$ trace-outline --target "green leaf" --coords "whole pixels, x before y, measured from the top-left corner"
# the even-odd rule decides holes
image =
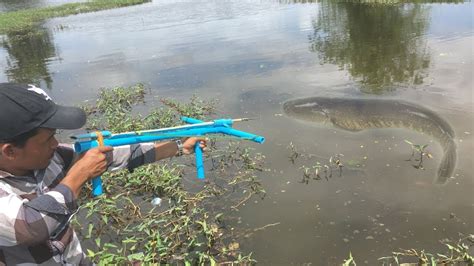
[[[215,216],[215,220],[219,220],[223,215],[223,213],[220,213]]]
[[[110,243],[105,243],[104,246],[104,248],[117,248],[117,245]]]
[[[101,247],[100,243],[101,245],[101,239],[100,238],[96,238],[95,241],[95,242],[98,248],[99,247],[100,248]]]
[[[215,266],[216,264],[215,260],[211,257],[209,257],[211,264],[211,266]]]
[[[137,241],[136,239],[132,238],[127,238],[123,240],[122,239],[122,243],[126,244],[131,243],[136,243]]]
[[[84,237],[88,239],[92,237],[92,231],[94,226],[92,226],[94,225],[90,223],[88,226],[88,232],[86,236]]]
[[[90,258],[95,257],[96,253],[93,251],[89,249],[87,249],[87,257],[92,257]]]
[[[144,255],[144,253],[142,252],[139,253],[131,254],[127,256],[127,259],[131,261],[135,260],[142,261],[143,261]]]

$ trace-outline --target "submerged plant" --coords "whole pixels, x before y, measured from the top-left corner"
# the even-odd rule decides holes
[[[349,258],[345,260],[344,261],[342,265],[345,266],[356,266],[356,263],[353,257],[351,251],[349,254]]]
[[[441,265],[474,265],[474,256],[469,252],[474,246],[474,236],[472,234],[457,241],[444,240],[440,242],[448,249],[448,252],[443,253],[431,253],[424,250],[408,249],[402,249],[398,252],[392,252],[392,256],[379,258],[383,265],[428,265],[432,266]]]
[[[299,168],[303,170],[303,177],[302,181],[299,182],[301,183],[309,184],[309,180],[311,176],[312,175],[310,171],[312,169],[303,165],[303,166]]]
[[[341,157],[345,156],[342,154],[337,154],[335,155],[330,157],[329,161],[330,165],[334,165],[339,171],[339,177],[343,176],[342,175],[342,168],[345,166],[342,164],[342,160]]]
[[[289,148],[291,153],[290,154],[289,158],[293,165],[294,164],[295,164],[296,159],[298,158],[300,154],[296,149],[296,148],[293,143],[294,142],[290,142],[289,146],[287,147]]]
[[[321,164],[318,160],[314,165],[310,167],[303,165],[299,169],[303,170],[303,178],[300,183],[308,184],[310,178],[317,180],[321,180],[321,173],[323,173],[325,179],[329,182],[329,178],[332,178],[333,172],[333,168],[338,169],[340,178],[342,175],[342,169],[344,166],[341,157],[345,156],[342,154],[335,154],[328,159],[328,164]]]
[[[424,157],[428,157],[429,159],[433,158],[432,154],[424,150],[429,146],[427,144],[423,145],[414,144],[411,142],[407,140],[404,141],[410,145],[412,149],[412,153],[410,158],[406,161],[411,161],[415,155],[415,152],[418,156],[418,159],[415,158],[415,161],[418,161],[418,164],[412,166],[415,167],[417,169],[424,169],[423,164],[423,159]]]

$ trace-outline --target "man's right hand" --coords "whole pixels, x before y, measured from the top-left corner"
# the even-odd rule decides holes
[[[83,184],[95,177],[99,176],[107,170],[107,164],[106,153],[111,151],[114,149],[109,146],[104,146],[91,149],[86,152],[77,159],[66,175],[66,177],[60,182],[69,187],[73,192],[76,198],[78,197],[81,188]]]

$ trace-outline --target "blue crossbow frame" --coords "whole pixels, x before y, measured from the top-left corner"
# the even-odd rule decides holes
[[[129,132],[117,134],[113,134],[109,131],[102,131],[71,136],[75,141],[74,148],[76,153],[83,153],[90,149],[100,146],[99,138],[103,140],[103,146],[119,146],[158,141],[188,137],[204,136],[210,134],[220,134],[233,136],[241,139],[250,140],[259,143],[263,143],[266,138],[243,131],[237,130],[232,128],[233,123],[248,120],[244,118],[238,119],[219,119],[209,122],[205,122],[197,119],[186,117],[181,117],[181,120],[189,124],[187,125],[151,130]],[[194,149],[195,155],[197,179],[205,179],[205,174],[202,150],[197,142]],[[92,179],[92,192],[93,196],[100,196],[103,192],[101,176]]]

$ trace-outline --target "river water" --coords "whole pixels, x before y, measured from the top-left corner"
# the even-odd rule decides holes
[[[230,1],[154,1],[143,5],[49,20],[33,29],[34,33],[26,36],[11,33],[0,38],[0,81],[33,82],[47,88],[52,97],[63,104],[78,104],[95,99],[98,88],[145,83],[155,96],[188,99],[194,94],[219,100],[219,116],[258,118],[238,127],[267,137],[264,145],[250,145],[266,156],[266,171],[260,174],[268,196],[262,201],[253,199],[240,208],[241,226],[257,228],[272,224],[244,241],[241,246],[263,264],[279,265],[296,264],[331,265],[340,263],[352,253],[357,263],[375,265],[377,259],[401,248],[415,248],[442,253],[443,247],[438,241],[447,238],[456,239],[473,232],[474,213],[473,184],[474,113],[473,106],[473,6],[472,2],[389,5],[375,5],[322,1]],[[444,186],[434,183],[443,152],[440,144],[429,135],[407,129],[373,129],[351,132],[320,124],[298,121],[285,115],[281,107],[286,100],[314,96],[403,100],[427,107],[447,121],[454,130],[457,149],[457,161],[453,175]],[[342,153],[342,175],[334,169],[332,177],[301,183],[305,167],[328,164],[329,157]],[[426,145],[433,158],[424,160],[424,169],[416,169],[410,160],[411,148],[404,140]],[[67,1],[0,1],[0,12],[30,7],[53,5]],[[300,155],[293,164],[289,158],[295,150]]]

